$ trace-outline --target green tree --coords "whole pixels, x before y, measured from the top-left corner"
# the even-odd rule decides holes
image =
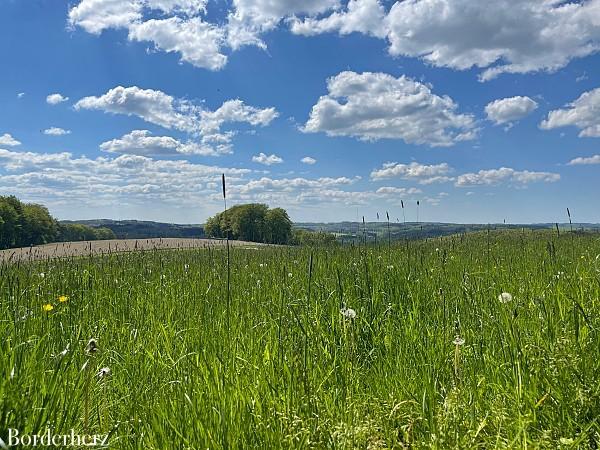
[[[58,234],[58,228],[56,220],[50,214],[47,208],[41,205],[35,204],[23,204],[23,224],[20,245],[26,246],[43,244],[56,241]]]
[[[269,209],[267,205],[261,204],[245,204],[235,206],[208,219],[204,228],[205,234],[210,237],[219,238],[229,237],[235,239],[257,242],[285,244],[291,240],[291,221],[285,210],[281,208]]]
[[[290,242],[292,235],[292,223],[286,211],[281,208],[275,208],[267,211],[265,218],[265,233],[266,241],[275,244],[286,244]]]
[[[4,197],[0,197],[0,248],[4,249],[16,246],[20,242],[22,205],[16,198]],[[13,201],[16,200],[17,204]]]

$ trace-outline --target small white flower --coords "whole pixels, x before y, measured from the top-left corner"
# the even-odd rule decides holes
[[[293,274],[292,273],[288,273],[288,277],[291,278],[293,277]]]
[[[94,354],[99,350],[97,340],[94,338],[93,338],[89,340],[85,350],[88,355],[90,355]]]
[[[340,313],[345,317],[343,318],[349,319],[351,320],[356,318],[357,315],[354,309],[344,307],[340,309]]]
[[[498,296],[498,300],[502,303],[507,303],[512,301],[513,299],[512,295],[510,293],[504,292]]]
[[[111,375],[111,369],[108,367],[103,367],[105,368],[101,368],[97,374],[98,378],[103,378],[107,377]]]
[[[39,277],[42,278],[46,277],[45,276],[45,273],[41,272],[40,274],[39,272]]]
[[[460,346],[464,345],[465,341],[466,340],[459,335],[456,335],[455,339],[453,341],[454,344],[458,346]]]
[[[187,272],[189,269],[189,265],[187,264],[184,265],[184,270]]]
[[[387,268],[389,270],[393,270],[394,268],[394,266],[392,265],[388,265]]]

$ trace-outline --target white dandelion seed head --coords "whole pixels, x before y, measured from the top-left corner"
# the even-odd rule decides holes
[[[453,341],[454,344],[458,346],[460,346],[464,345],[465,341],[466,340],[459,335],[456,335]]]
[[[111,369],[108,367],[104,367],[99,370],[97,374],[98,378],[103,378],[107,377],[111,375]]]
[[[99,349],[97,341],[97,339],[93,338],[91,338],[88,342],[88,343],[85,350],[87,354],[91,355],[97,353]]]
[[[498,300],[502,303],[508,303],[512,301],[513,299],[512,295],[510,293],[506,292],[502,292],[498,297]]]
[[[349,320],[355,319],[357,315],[355,310],[351,308],[348,308],[344,307],[340,309],[340,313],[343,315],[345,319],[351,319]]]

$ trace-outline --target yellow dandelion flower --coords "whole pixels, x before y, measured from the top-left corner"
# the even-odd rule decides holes
[[[61,303],[64,303],[68,301],[69,297],[65,295],[62,295],[58,297],[58,301]]]
[[[55,307],[51,304],[46,304],[42,306],[43,311],[48,312],[52,311],[54,308]]]

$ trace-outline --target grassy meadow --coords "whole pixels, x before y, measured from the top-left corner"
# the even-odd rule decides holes
[[[56,433],[109,434],[110,449],[256,449],[511,448],[599,448],[600,437],[600,236],[542,231],[503,231],[379,245],[322,248],[278,247],[230,250],[230,292],[228,296],[227,253],[224,249],[164,250],[0,265],[0,437],[5,440],[8,427],[32,434],[50,428]],[[90,338],[97,339],[98,352],[85,353]]]

